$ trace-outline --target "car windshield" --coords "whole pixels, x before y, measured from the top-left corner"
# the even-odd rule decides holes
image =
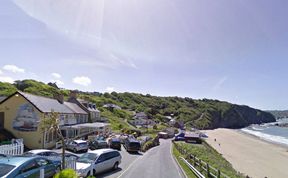
[[[4,176],[5,175],[10,172],[14,167],[15,169],[15,166],[7,164],[0,164],[0,177]]]
[[[86,153],[84,154],[80,157],[78,158],[77,162],[88,163],[90,163],[94,161],[98,158],[98,155],[93,153]]]

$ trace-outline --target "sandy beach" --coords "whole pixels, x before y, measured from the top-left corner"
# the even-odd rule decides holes
[[[288,149],[283,147],[266,142],[261,140],[257,138],[240,132],[240,131],[228,129],[218,129],[214,130],[206,130],[205,132],[209,137],[205,140],[212,146],[228,160],[233,166],[236,170],[249,176],[255,178],[262,178],[266,177],[271,178],[281,178],[288,177]]]

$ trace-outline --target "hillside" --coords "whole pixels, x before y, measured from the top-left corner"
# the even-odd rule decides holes
[[[107,93],[91,92],[84,92],[78,91],[79,97],[90,101],[96,103],[103,116],[108,117],[114,129],[128,126],[127,125],[126,121],[132,118],[132,114],[128,111],[144,112],[152,119],[158,122],[163,123],[167,121],[165,116],[172,116],[176,118],[176,120],[184,122],[186,126],[202,129],[212,129],[221,127],[226,128],[241,128],[249,125],[275,121],[274,116],[270,113],[244,106],[237,105],[222,101],[205,99],[199,100],[192,99],[187,97],[183,98],[177,97],[159,97],[126,92],[124,93],[120,93],[112,92],[111,94]],[[18,90],[42,96],[53,97],[54,94],[59,93],[63,94],[66,99],[69,95],[69,90],[62,89],[58,89],[58,87],[52,84],[48,85],[43,83],[32,80],[24,80],[22,81],[16,81],[14,84],[0,83],[0,96],[3,95],[7,96]],[[105,103],[111,103],[119,105],[124,110],[114,111],[110,111],[102,107]],[[123,118],[121,124],[118,118]],[[117,122],[116,126],[113,122]]]
[[[275,116],[276,119],[288,118],[288,110],[281,110],[283,111],[279,110],[272,110],[270,111],[266,111],[268,112]]]

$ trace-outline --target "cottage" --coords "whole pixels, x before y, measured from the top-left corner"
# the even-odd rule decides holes
[[[70,94],[70,98],[69,96],[68,102],[77,104],[77,105],[89,114],[88,118],[90,122],[98,122],[103,120],[101,120],[100,111],[96,108],[96,104],[95,103],[91,103],[87,101],[80,99],[77,98],[77,92],[75,91],[71,91]]]
[[[41,122],[41,118],[45,116],[48,117],[51,112],[56,112],[59,114],[60,124],[59,124],[62,132],[65,137],[76,137],[83,136],[86,134],[90,134],[96,131],[96,127],[103,129],[105,126],[89,125],[82,125],[84,124],[88,124],[88,113],[76,104],[69,102],[65,102],[63,96],[59,95],[54,96],[58,99],[47,98],[18,91],[8,97],[0,103],[0,121],[4,128],[6,130],[12,134],[17,138],[23,138],[24,143],[27,147],[32,149],[41,148],[49,148],[54,147],[56,143],[59,139],[55,133],[51,132],[47,132],[42,131],[39,127],[39,123]],[[66,129],[77,125],[81,125],[76,129]]]

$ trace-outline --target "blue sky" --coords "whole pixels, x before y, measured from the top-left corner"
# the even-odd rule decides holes
[[[161,96],[186,96],[194,98],[207,98],[224,100],[234,103],[243,104],[262,109],[288,109],[287,74],[288,58],[288,0],[220,0],[216,1],[184,0],[123,0],[119,1],[105,0],[79,0],[75,1],[65,0],[0,0],[0,81],[14,82],[13,80],[30,78],[46,82],[55,81],[63,88],[103,92],[107,91],[148,93]]]

